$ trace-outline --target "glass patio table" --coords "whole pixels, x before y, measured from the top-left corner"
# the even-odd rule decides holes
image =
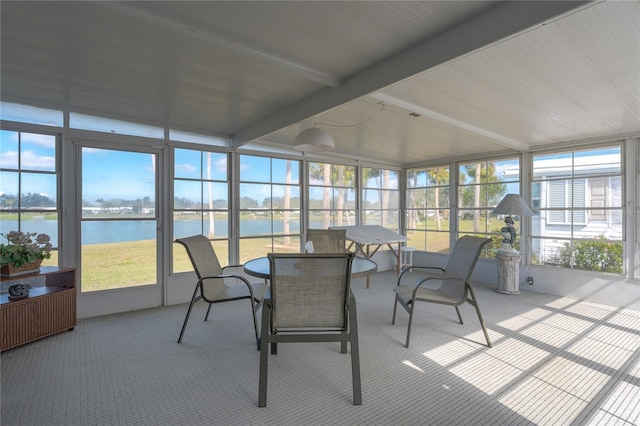
[[[244,264],[244,270],[247,274],[264,279],[270,279],[270,267],[268,257],[261,257],[249,261]],[[352,264],[351,275],[352,278],[357,278],[365,276],[377,271],[377,264],[373,261],[369,259],[358,257],[354,257]]]

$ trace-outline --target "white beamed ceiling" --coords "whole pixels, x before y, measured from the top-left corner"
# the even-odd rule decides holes
[[[336,154],[396,165],[409,165],[497,152],[524,151],[560,142],[639,135],[640,129],[640,1],[559,2],[427,1],[378,2],[374,1],[226,2],[22,2],[2,1],[0,8],[0,96],[2,100],[118,118],[225,137],[233,147],[249,143],[290,148],[298,132],[315,124],[330,131],[336,142]]]

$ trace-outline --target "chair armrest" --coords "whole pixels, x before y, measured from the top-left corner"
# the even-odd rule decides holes
[[[446,278],[442,276],[435,276],[431,277],[428,277],[416,283],[413,292],[413,296],[414,298],[417,291],[422,285],[423,284],[431,280],[450,281],[459,281],[464,283],[468,285],[467,281],[463,278],[448,277]],[[443,286],[441,286],[437,288],[441,288]],[[443,284],[444,286],[444,281]]]
[[[202,277],[198,282],[199,286],[203,280],[210,279],[230,279],[230,278],[239,280],[247,286],[252,299],[256,299],[254,295],[253,286],[244,276],[232,274],[223,274],[219,275]],[[223,270],[224,272],[224,267]],[[225,284],[226,286],[226,281]]]
[[[242,276],[246,278],[249,278],[250,276],[244,272],[244,268],[243,265],[229,265],[222,267],[222,272],[225,274],[237,275]]]
[[[424,266],[413,265],[408,267],[404,269],[407,270],[412,270],[416,269],[425,270],[437,270],[441,272],[442,273],[444,273],[444,269],[440,267]]]
[[[416,271],[419,271],[422,275],[426,275],[435,278],[441,278],[444,273],[444,269],[438,267],[416,266],[409,266],[402,271],[398,277],[397,285],[400,285],[405,274]]]

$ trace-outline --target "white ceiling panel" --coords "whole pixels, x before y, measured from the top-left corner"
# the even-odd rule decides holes
[[[320,122],[336,139],[336,154],[390,164],[404,165],[497,152],[521,151],[556,142],[639,134],[640,130],[640,1],[555,1],[507,2],[485,1],[279,1],[17,2],[4,0],[0,5],[0,96],[2,100],[142,122],[226,137],[235,146],[260,143],[290,148],[298,131]]]

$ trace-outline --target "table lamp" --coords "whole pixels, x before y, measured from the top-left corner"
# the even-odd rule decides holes
[[[515,250],[513,246],[517,234],[514,226],[514,222],[511,215],[526,216],[532,216],[533,212],[519,194],[507,194],[491,213],[494,214],[506,214],[505,222],[506,226],[501,229],[503,236],[503,240],[501,248],[497,251],[496,256],[498,263],[498,287],[496,291],[506,294],[520,294],[519,287],[519,270],[520,254]]]
[[[533,212],[525,202],[521,195],[517,194],[507,194],[495,208],[492,212],[492,214],[506,214],[505,222],[506,226],[501,229],[503,236],[503,241],[500,250],[503,251],[513,252],[517,251],[513,247],[517,233],[514,226],[514,222],[511,216],[514,215],[521,216],[532,216]]]

